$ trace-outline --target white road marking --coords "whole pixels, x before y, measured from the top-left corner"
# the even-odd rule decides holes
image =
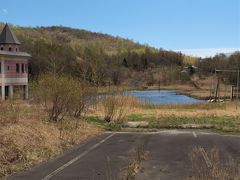
[[[53,177],[53,176],[57,174],[64,169],[72,164],[86,155],[91,151],[99,146],[106,141],[112,137],[115,133],[113,133],[111,134],[104,139],[102,140],[98,143],[94,145],[87,150],[80,154],[57,169],[40,180],[48,180]]]
[[[207,155],[206,150],[205,152],[204,148],[200,147],[199,149],[202,154],[206,164],[209,169],[212,165],[211,161],[210,160]]]
[[[193,131],[192,133],[195,138],[197,138],[197,134]]]
[[[148,135],[154,134],[152,135],[156,134],[171,135],[191,134],[192,134],[192,131],[182,130],[178,130],[172,129],[174,130],[161,130],[150,132],[129,132],[125,131],[124,133],[124,131],[120,132],[115,132],[115,134],[147,134],[145,135],[150,134]],[[240,138],[240,135],[221,134],[221,133],[208,132],[198,131],[198,134],[201,135],[208,135],[212,136],[213,135],[218,136],[229,137],[233,137]],[[107,134],[111,134],[112,132],[110,131],[108,132],[104,132]],[[197,133],[196,134],[197,136]]]
[[[225,134],[221,133],[207,132],[198,132],[202,135],[215,135],[227,137],[233,137],[240,138],[240,135],[238,134]]]
[[[148,132],[133,132],[135,131],[131,132],[126,132],[128,131],[124,132],[125,131],[119,132],[114,132],[117,134],[144,134],[148,135],[149,133],[149,135],[154,134],[152,135],[156,134],[171,135],[186,134],[192,134],[192,133],[191,131],[177,130],[158,130],[160,131]],[[112,133],[110,132],[105,132],[108,133]]]

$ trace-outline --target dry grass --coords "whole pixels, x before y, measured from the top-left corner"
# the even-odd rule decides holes
[[[127,96],[118,95],[114,96],[111,96],[107,97],[102,100],[89,110],[88,115],[93,116],[91,115],[97,116],[101,119],[105,119],[107,115],[111,117],[113,122],[115,122],[124,121],[126,116],[133,111],[131,110],[137,108],[138,108],[143,106],[142,102],[137,99],[138,98]]]
[[[210,103],[196,104],[176,105],[163,105],[153,106],[149,105],[143,106],[140,108],[132,108],[131,111],[132,114],[138,114],[142,115],[146,117],[151,117],[172,116],[176,116],[183,117],[190,116],[188,117],[213,116],[220,116],[233,117],[235,118],[240,116],[240,105],[237,110],[234,102],[228,102],[226,103]]]
[[[109,96],[103,97],[105,98],[101,100],[101,103],[104,115],[104,120],[109,123],[113,123],[111,122],[118,123],[122,123],[122,122],[124,118],[126,113],[126,109],[124,105],[124,97],[122,96],[111,95],[113,96]]]
[[[143,147],[138,147],[136,150],[136,157],[132,160],[130,162],[127,168],[126,177],[122,178],[128,180],[132,180],[136,177],[135,176],[139,171],[141,167],[140,166],[142,161],[145,160],[145,155],[146,155]]]
[[[237,110],[235,102],[217,103],[188,104],[182,105],[178,104],[172,105],[155,105],[145,104],[141,102],[135,98],[129,97],[125,97],[124,104],[124,108],[127,108],[126,114],[125,121],[148,121],[149,123],[148,128],[204,128],[211,129],[223,132],[234,133],[239,133],[240,125],[240,114],[239,107]],[[98,105],[96,109],[92,109],[88,115],[100,119],[104,119],[104,113],[101,108],[101,105]]]
[[[87,138],[95,135],[100,133],[102,131],[97,126],[91,123],[87,123],[86,121],[81,121],[78,127],[76,128],[76,121],[64,121],[61,125],[54,123],[50,123],[44,120],[48,117],[47,116],[39,105],[30,105],[27,103],[22,101],[17,103],[19,110],[17,114],[18,120],[16,121],[9,121],[7,116],[3,118],[7,121],[1,121],[0,132],[0,177],[6,175],[11,174],[20,170],[25,169],[35,164],[40,162],[45,161],[63,152],[67,148],[71,147],[73,145],[78,143]],[[6,115],[10,114],[6,108]],[[62,127],[61,132],[59,127]],[[8,106],[6,103],[4,106]]]
[[[162,105],[156,106],[148,105],[138,108],[133,108],[129,110],[128,121],[149,121],[149,128],[204,128],[216,130],[221,132],[236,133],[240,133],[240,113],[239,109],[240,107],[236,109],[235,103],[227,102],[229,103],[208,103],[202,104],[180,105]]]
[[[239,180],[240,178],[240,168],[239,164],[238,159],[234,159],[230,156],[224,163],[221,158],[219,150],[215,147],[210,150],[210,151],[206,152],[207,157],[209,161],[208,167],[204,160],[203,155],[201,152],[200,147],[195,147],[190,155],[190,160],[191,158],[192,164],[193,176],[186,179],[191,180],[214,180],[212,179],[221,180]]]

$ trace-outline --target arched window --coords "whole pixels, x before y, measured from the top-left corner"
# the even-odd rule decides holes
[[[9,51],[12,51],[12,49],[13,48],[9,47]]]

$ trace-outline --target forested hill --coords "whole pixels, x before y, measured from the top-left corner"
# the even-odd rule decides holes
[[[115,37],[107,34],[91,32],[89,31],[79,29],[75,29],[68,27],[59,26],[45,27],[30,28],[26,27],[12,26],[11,28],[13,29],[17,36],[22,42],[25,45],[29,40],[34,41],[31,43],[35,43],[41,40],[47,43],[51,43],[66,44],[76,50],[83,48],[89,47],[93,47],[98,48],[102,50],[107,54],[112,55],[121,52],[125,52],[130,49],[131,50],[135,50],[137,51],[143,49],[145,46],[127,39],[124,39],[119,37]],[[2,22],[0,25],[0,29],[2,29],[4,25]]]
[[[49,72],[60,73],[66,73],[83,79],[97,85],[105,85],[106,83],[119,84],[125,83],[133,85],[150,85],[155,82],[159,75],[159,71],[155,70],[159,67],[162,67],[161,74],[162,82],[167,81],[174,74],[170,74],[169,69],[170,68],[175,70],[170,72],[173,73],[180,72],[184,62],[184,58],[190,60],[180,53],[154,48],[134,42],[130,40],[105,34],[91,32],[84,30],[75,29],[67,27],[58,26],[48,27],[39,27],[33,28],[27,27],[11,26],[12,29],[22,44],[21,45],[21,50],[31,53],[32,57],[30,61],[30,68],[31,78],[34,79],[38,77],[41,73]],[[0,25],[0,29],[2,29],[4,25],[2,22]],[[157,76],[154,70],[158,72]]]

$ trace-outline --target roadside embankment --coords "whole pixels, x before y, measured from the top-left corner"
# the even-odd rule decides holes
[[[90,137],[95,136],[103,131],[96,124],[90,123],[82,119],[77,127],[75,120],[69,121],[65,121],[61,123],[51,123],[46,120],[48,118],[40,105],[33,105],[23,101],[19,101],[15,102],[1,102],[0,127],[0,177],[28,168],[36,164],[50,159],[62,153],[67,149]]]

